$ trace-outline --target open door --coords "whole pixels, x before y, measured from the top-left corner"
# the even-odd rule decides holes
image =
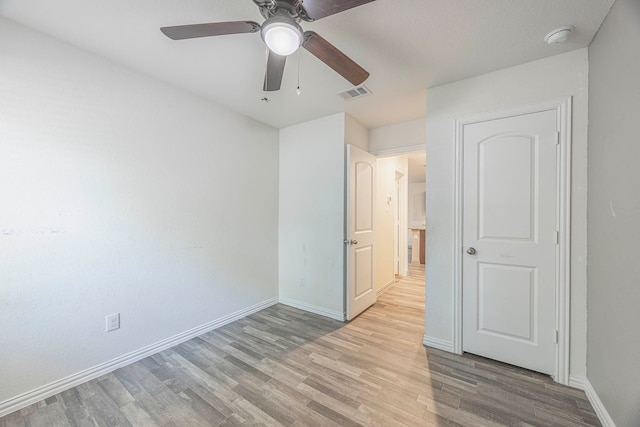
[[[374,211],[375,202],[376,162],[376,157],[356,147],[347,144],[346,151],[346,177],[348,181],[346,187],[346,213],[345,240],[346,262],[347,320],[351,320],[376,302],[375,281]]]

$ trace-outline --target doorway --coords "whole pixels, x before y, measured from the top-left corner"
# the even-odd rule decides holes
[[[410,226],[424,227],[424,209],[425,173],[425,151],[423,147],[417,150],[413,146],[408,153],[402,153],[394,152],[393,155],[379,155],[377,159],[376,207],[376,282],[377,296],[389,290],[399,280],[409,276],[412,265],[411,255],[412,237]],[[421,194],[422,198],[412,198],[412,194],[416,193],[415,186]],[[415,218],[414,212],[422,212],[422,217]],[[413,210],[414,201],[416,205]]]
[[[408,230],[410,238],[411,256],[409,261],[412,266],[425,265],[425,240],[426,218],[426,151],[415,152],[408,154],[409,179],[408,190]]]

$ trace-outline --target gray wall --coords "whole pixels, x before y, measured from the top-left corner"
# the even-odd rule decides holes
[[[345,142],[345,114],[341,113],[281,129],[279,140],[279,239],[278,243],[279,281],[279,298],[282,303],[340,320],[344,318],[343,244],[344,228],[344,176]]]
[[[589,107],[588,200],[588,331],[587,376],[617,426],[640,427],[640,264],[636,250],[640,241],[640,139],[638,135],[638,122],[640,118],[640,0],[617,0],[589,49],[590,65]]]
[[[23,393],[39,396],[64,383],[70,375],[84,379],[94,371],[85,371],[107,362],[127,360],[137,351],[255,306],[276,301],[278,294],[277,248],[278,220],[278,131],[101,58],[0,18],[0,416],[25,402]],[[105,333],[105,315],[120,312],[121,329]]]

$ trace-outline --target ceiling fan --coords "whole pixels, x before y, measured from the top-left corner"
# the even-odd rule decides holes
[[[252,21],[236,21],[162,27],[161,31],[168,37],[174,40],[223,35],[260,32],[262,38],[269,49],[263,89],[267,91],[276,91],[280,89],[287,56],[295,52],[301,46],[342,76],[352,84],[357,86],[368,78],[369,73],[322,37],[313,31],[303,31],[298,22],[302,21],[311,22],[376,0],[253,0],[265,20],[262,25]]]

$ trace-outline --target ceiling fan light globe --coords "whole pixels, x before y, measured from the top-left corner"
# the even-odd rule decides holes
[[[273,22],[263,26],[262,37],[268,48],[275,54],[283,56],[287,56],[297,51],[302,42],[302,33],[299,26],[285,22]]]

